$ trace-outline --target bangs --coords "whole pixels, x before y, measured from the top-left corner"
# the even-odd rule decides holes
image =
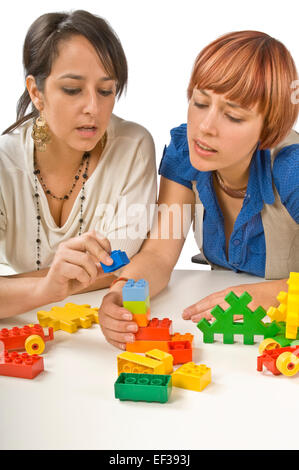
[[[216,93],[225,95],[225,98],[238,104],[242,107],[249,109],[258,104],[258,112],[264,116],[264,127],[261,138],[261,144],[270,147],[278,143],[291,129],[298,115],[298,104],[291,103],[291,84],[298,76],[294,62],[288,50],[281,42],[262,32],[254,31],[239,31],[222,36],[204,48],[198,56],[195,62],[188,88],[188,99],[190,100],[194,89],[209,89]]]

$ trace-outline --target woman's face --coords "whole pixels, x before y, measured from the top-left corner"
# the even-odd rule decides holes
[[[46,79],[43,94],[43,114],[51,132],[52,141],[63,144],[72,149],[83,152],[92,150],[97,144],[107,128],[115,102],[116,85],[115,80],[109,77],[103,66],[101,61],[92,44],[83,36],[78,35],[61,42],[58,48],[58,57],[53,61],[51,73]]]
[[[190,159],[192,166],[201,171],[208,171],[226,169],[232,169],[242,168],[249,163],[260,137],[263,125],[263,118],[257,109],[257,105],[250,109],[246,109],[233,102],[227,100],[223,94],[217,94],[211,90],[205,90],[194,89],[189,105],[188,112],[188,119],[187,132],[190,155]]]

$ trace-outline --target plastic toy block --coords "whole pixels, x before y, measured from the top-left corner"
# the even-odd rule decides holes
[[[0,330],[0,341],[2,341],[6,350],[9,351],[13,350],[26,349],[28,354],[41,354],[44,350],[45,346],[45,342],[49,341],[54,339],[53,328],[48,328],[48,335],[45,335],[43,328],[38,324],[34,325],[26,325],[23,327],[14,327],[10,329],[4,328]]]
[[[168,351],[173,357],[173,363],[174,365],[179,364],[183,364],[192,361],[192,356],[193,350],[191,345],[189,341],[170,341],[172,342],[168,342]]]
[[[165,374],[165,366],[163,362],[149,357],[145,357],[131,352],[123,352],[117,356],[118,375],[123,372],[125,373],[152,374]]]
[[[262,335],[264,338],[271,337],[280,331],[279,326],[274,322],[267,324],[261,321],[266,315],[266,311],[260,306],[253,312],[246,306],[253,298],[245,291],[239,298],[232,290],[225,298],[226,302],[230,305],[225,311],[218,305],[211,310],[211,313],[216,320],[210,323],[205,319],[200,320],[197,326],[203,333],[203,341],[206,343],[214,343],[214,334],[223,334],[223,344],[234,344],[234,335],[243,335],[243,343],[249,345],[254,344],[254,335]],[[243,320],[234,322],[234,315],[243,315]]]
[[[36,355],[30,355],[27,353],[18,354],[16,351],[10,353],[6,351],[4,358],[4,362],[0,364],[0,375],[14,377],[32,379],[44,370],[44,366],[43,357]]]
[[[182,334],[175,332],[171,337],[171,341],[188,341],[192,346],[193,338],[194,340],[194,335],[187,333],[182,335]]]
[[[185,364],[180,367],[172,374],[173,386],[187,389],[195,391],[202,391],[211,381],[211,369],[205,365],[197,365],[193,362],[188,362],[190,363]]]
[[[145,300],[141,301],[123,301],[123,307],[130,311],[132,313],[137,315],[138,314],[145,314],[149,311],[150,307],[150,302],[149,295]]]
[[[171,338],[171,333],[172,321],[167,318],[160,320],[157,318],[152,318],[147,326],[148,327],[143,327],[139,328],[139,329],[135,335],[135,340],[157,340],[162,341],[160,340],[169,341]]]
[[[298,373],[299,369],[299,349],[298,344],[297,346],[293,346],[268,350],[265,350],[263,354],[257,358],[257,371],[263,371],[263,365],[274,375],[280,375],[281,373],[287,376],[292,376]]]
[[[104,263],[100,262],[101,265],[104,272],[107,273],[115,271],[128,264],[130,261],[127,255],[124,251],[118,250],[115,250],[111,251],[110,256],[113,260],[113,264],[111,265],[105,265]]]
[[[268,316],[273,320],[282,321],[286,321],[286,327],[285,334],[286,338],[290,339],[294,339],[297,337],[297,333],[299,325],[299,273],[291,272],[288,281],[288,293],[281,291],[277,297],[277,299],[280,303],[279,308],[271,307],[267,312]]]
[[[172,388],[172,379],[170,375],[135,374],[131,374],[121,373],[114,385],[115,394],[115,398],[122,400],[157,402],[163,403],[167,402],[170,396]]]
[[[135,282],[133,279],[129,279],[125,285],[123,287],[122,291],[123,301],[145,301],[149,296],[149,285],[147,281],[143,279],[141,279]]]
[[[135,321],[139,327],[145,327],[149,324],[150,318],[150,309],[149,309],[146,314],[133,314],[133,321]]]
[[[158,360],[163,362],[165,367],[165,374],[171,374],[173,371],[173,356],[170,354],[163,351],[156,349],[152,349],[154,350],[148,351],[145,353],[146,357],[147,357]]]
[[[157,349],[161,350],[165,352],[169,352],[168,341],[150,341],[140,340],[132,343],[126,343],[126,351],[132,352],[143,353],[144,353],[152,349]]]
[[[38,311],[37,315],[39,322],[42,326],[49,326],[53,327],[54,331],[61,330],[71,333],[77,332],[78,327],[89,328],[94,323],[99,323],[98,316],[98,308],[91,308],[89,304],[79,305],[72,303],[67,303],[64,307],[54,306],[49,312],[45,311]]]

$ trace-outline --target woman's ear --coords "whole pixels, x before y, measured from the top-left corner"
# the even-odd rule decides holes
[[[33,75],[28,75],[26,78],[26,86],[32,102],[35,107],[39,112],[43,110],[44,105],[42,92],[40,92],[37,86],[36,81]]]

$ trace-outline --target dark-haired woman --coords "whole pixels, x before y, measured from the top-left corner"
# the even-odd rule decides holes
[[[73,293],[107,287],[114,276],[105,274],[99,266],[99,261],[111,265],[110,250],[123,249],[130,257],[138,251],[150,225],[150,205],[155,203],[156,191],[155,153],[152,137],[142,126],[121,119],[112,114],[116,97],[121,95],[127,83],[127,63],[121,44],[109,25],[102,19],[85,11],[76,11],[70,14],[52,13],[42,15],[31,25],[25,40],[23,57],[27,87],[18,104],[17,122],[8,128],[0,139],[0,261],[10,265],[18,274],[0,277],[0,317],[18,314],[48,303],[58,301]],[[130,211],[134,202],[139,204],[138,210]],[[26,114],[29,105],[32,109]]]

